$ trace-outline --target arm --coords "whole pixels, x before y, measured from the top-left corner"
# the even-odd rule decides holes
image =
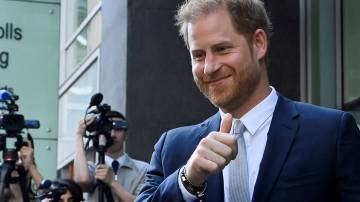
[[[38,170],[34,164],[33,166],[31,166],[29,167],[29,171],[35,184],[38,189],[43,178]]]
[[[21,160],[22,160],[24,168],[29,171],[30,174],[37,188],[39,187],[41,182],[43,178],[37,168],[35,164],[34,157],[34,151],[32,147],[24,146],[23,146],[20,151]],[[27,143],[30,144],[30,142]]]
[[[75,142],[75,152],[74,167],[74,171],[75,179],[83,189],[84,189],[90,185],[91,181],[88,167],[88,163],[86,157],[85,148],[84,150],[83,136],[85,135],[86,129],[85,121],[83,119],[79,121],[78,129],[76,133]],[[94,117],[87,119],[87,124],[89,124],[94,121]]]
[[[167,201],[178,202],[183,202],[182,195],[179,186],[178,181],[179,169],[174,172],[170,175],[164,178],[164,174],[162,162],[162,152],[164,143],[166,139],[167,133],[166,133],[161,136],[160,140],[156,143],[155,147],[155,151],[153,153],[150,164],[147,170],[145,177],[145,181],[140,192],[135,201],[140,202],[146,202],[150,201],[163,202]]]
[[[112,187],[111,188],[120,201],[129,202],[130,202],[134,201],[135,197],[135,196],[125,190],[122,185],[121,185],[116,181],[112,170],[109,166],[105,165],[98,165],[96,169],[96,174],[95,178],[102,181],[110,187]]]
[[[340,128],[338,133],[337,150],[337,176],[338,188],[340,195],[340,201],[360,201],[360,165],[358,162],[360,158],[360,132],[353,117],[349,113],[344,113],[341,119]]]
[[[207,136],[201,140],[185,166],[188,180],[195,186],[203,184],[209,176],[218,172],[230,162],[237,154],[237,142],[235,136],[227,134],[230,130],[232,122],[232,117],[229,113],[224,119],[220,127],[220,132],[212,132]],[[179,176],[179,168],[174,172],[169,174],[165,174],[168,170],[163,167],[163,162],[166,162],[166,156],[170,150],[163,151],[163,148],[171,148],[173,144],[178,144],[176,143],[166,141],[166,134],[164,134],[155,146],[155,150],[151,159],[150,165],[146,175],[145,183],[140,194],[135,201],[184,201],[183,194],[180,187]]]

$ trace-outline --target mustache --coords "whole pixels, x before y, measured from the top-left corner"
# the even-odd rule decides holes
[[[219,80],[226,78],[231,76],[231,74],[223,74],[211,75],[207,75],[203,74],[198,77],[199,76],[194,75],[194,81],[197,82],[205,83],[209,83]]]

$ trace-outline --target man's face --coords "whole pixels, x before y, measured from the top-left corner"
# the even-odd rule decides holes
[[[121,129],[112,129],[111,132],[111,137],[113,141],[113,145],[110,147],[108,151],[113,151],[111,150],[117,149],[115,150],[123,149],[123,143],[124,143],[126,138],[126,134],[125,130]],[[113,121],[117,121],[122,120],[124,119],[116,118],[112,118]]]
[[[245,103],[252,94],[258,84],[261,77],[261,68],[257,59],[252,43],[249,44],[244,35],[238,33],[233,26],[228,12],[224,9],[219,10],[199,18],[188,25],[188,38],[189,46],[192,62],[192,69],[194,80],[200,90],[215,106],[228,110],[233,110]]]

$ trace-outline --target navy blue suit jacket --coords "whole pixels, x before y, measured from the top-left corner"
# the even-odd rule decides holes
[[[330,202],[335,201],[360,202],[360,133],[352,116],[344,112],[291,101],[280,95],[274,112],[268,134],[268,138],[254,190],[252,202]],[[219,131],[221,116],[217,113],[202,123],[197,125],[178,128],[169,131],[163,134],[157,143],[147,173],[144,185],[136,201],[172,202],[183,201],[178,184],[179,169],[186,163],[201,139],[213,131]],[[207,181],[208,185],[205,194],[204,201],[220,202],[224,200],[223,182],[222,171],[210,176]]]

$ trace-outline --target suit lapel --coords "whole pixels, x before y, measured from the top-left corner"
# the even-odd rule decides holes
[[[271,124],[269,129],[267,142],[262,160],[260,164],[259,174],[258,175],[254,190],[252,202],[265,202],[268,198],[274,185],[277,180],[283,166],[283,165],[287,158],[288,153],[291,147],[298,128],[298,113],[293,102],[279,95],[278,101],[274,112]]]
[[[210,132],[215,131],[219,131],[220,127],[221,117],[219,112],[217,113],[211,117],[206,121],[199,126],[204,128],[204,132],[201,133],[199,137],[201,139],[207,136]]]

